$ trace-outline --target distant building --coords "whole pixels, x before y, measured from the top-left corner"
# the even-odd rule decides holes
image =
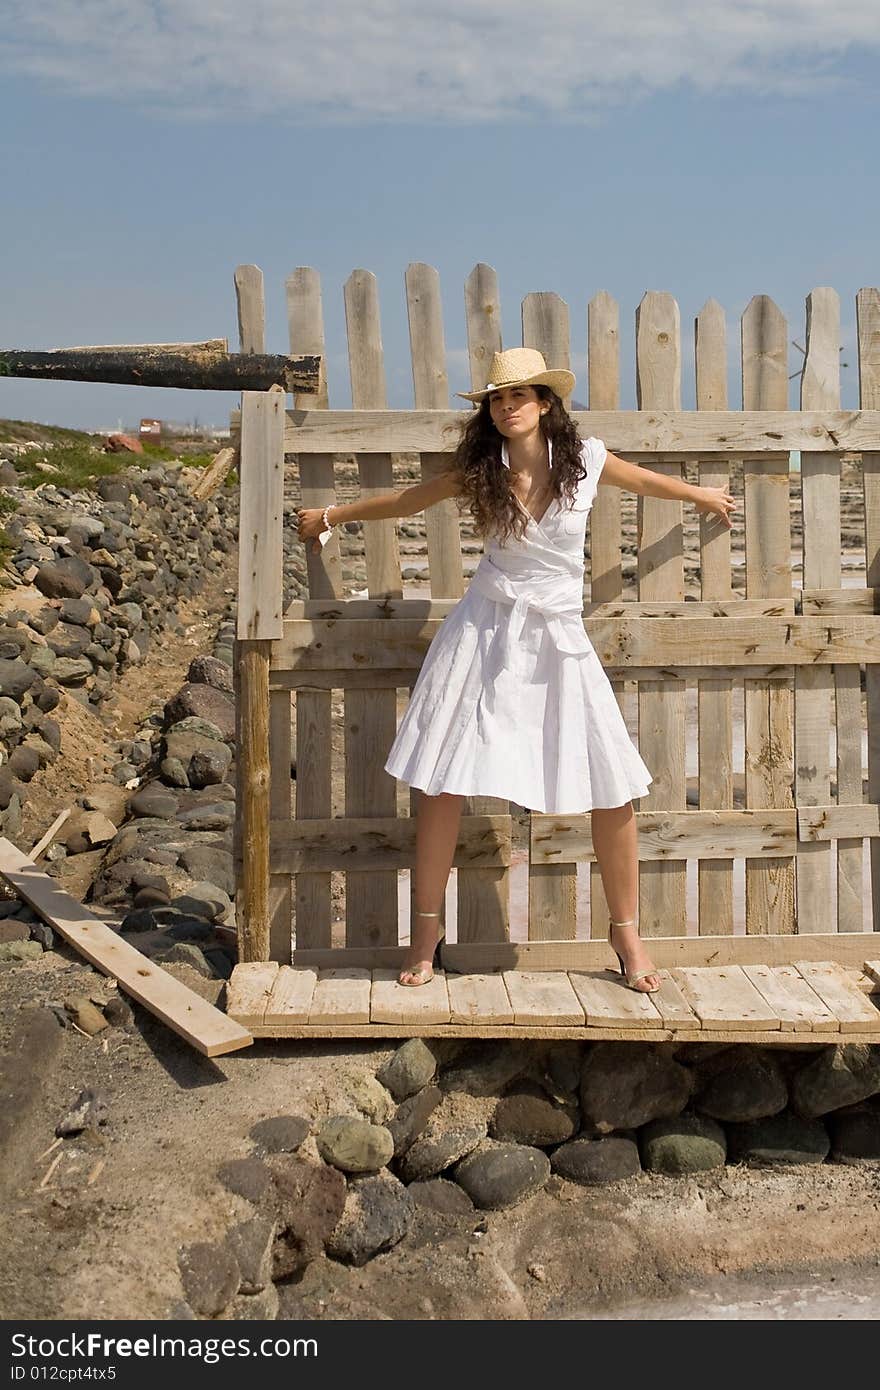
[[[142,443],[147,442],[151,442],[157,444],[161,443],[162,433],[162,421],[158,419],[146,418],[141,418],[139,428],[139,437]]]

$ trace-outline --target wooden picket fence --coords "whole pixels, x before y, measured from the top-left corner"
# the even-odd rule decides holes
[[[655,780],[636,808],[639,836],[641,933],[653,937],[685,938],[687,860],[697,860],[699,936],[726,937],[734,932],[734,865],[744,860],[746,935],[862,933],[864,896],[871,895],[870,929],[880,923],[880,290],[864,288],[857,296],[860,410],[840,410],[840,311],[837,293],[822,287],[808,295],[800,410],[789,411],[789,325],[772,299],[756,295],[742,316],[742,410],[730,409],[724,310],[710,300],[695,320],[696,411],[681,409],[682,341],[678,303],[667,293],[647,292],[636,312],[637,411],[619,410],[619,306],[603,291],[588,303],[588,412],[573,412],[582,434],[599,436],[615,452],[667,474],[718,486],[743,477],[739,517],[745,533],[744,587],[735,578],[728,528],[672,500],[639,498],[635,596],[625,591],[621,492],[601,486],[591,515],[585,626],[620,700],[636,691],[639,749]],[[286,410],[284,392],[244,393],[240,412],[241,506],[237,655],[239,936],[241,961],[371,964],[391,957],[399,939],[398,874],[415,862],[414,796],[407,816],[398,815],[398,787],[382,767],[397,727],[397,691],[412,687],[431,639],[465,588],[460,517],[453,499],[424,513],[430,597],[404,598],[396,520],[376,521],[362,527],[368,597],[346,598],[337,533],[318,556],[306,547],[309,597],[281,612],[285,466],[301,505],[318,508],[337,500],[338,456],[354,454],[363,496],[393,490],[395,456],[418,455],[422,479],[446,469],[463,412],[450,408],[438,274],[424,264],[405,273],[415,391],[412,410],[388,410],[375,276],[355,270],[344,288],[353,409],[330,409],[326,386]],[[527,935],[533,944],[607,938],[608,911],[592,847],[589,815],[531,815]],[[457,936],[463,959],[485,964],[509,938],[512,819],[507,801],[475,796],[465,802],[456,854]],[[465,283],[465,310],[471,381],[480,388],[492,353],[502,347],[500,298],[494,271],[478,264]],[[571,367],[568,306],[554,293],[535,293],[522,303],[522,344],[539,349],[553,366]],[[319,276],[302,267],[286,283],[291,352],[325,354]],[[860,536],[866,562],[857,587],[843,587],[840,473],[844,454],[861,460]],[[265,351],[262,276],[254,266],[236,274],[242,352]],[[333,697],[344,692],[345,815],[331,815]],[[801,586],[794,584],[789,455],[799,449],[803,546]],[[698,805],[687,803],[688,691],[697,702]],[[699,596],[686,595],[685,524],[699,528]],[[742,804],[734,804],[735,701],[742,700],[745,747]],[[345,873],[344,944],[335,940],[330,875]],[[577,864],[590,863],[590,921],[577,920]]]

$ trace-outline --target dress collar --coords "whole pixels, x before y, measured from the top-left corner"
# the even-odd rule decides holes
[[[509,462],[508,447],[507,440],[503,438],[501,452],[501,461],[506,468],[510,468]],[[552,438],[548,436],[547,439],[549,462],[549,467],[552,471],[553,464],[552,460],[553,450]]]

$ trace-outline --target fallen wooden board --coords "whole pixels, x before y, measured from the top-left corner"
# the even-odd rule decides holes
[[[216,1056],[251,1045],[254,1039],[251,1033],[152,962],[65,892],[7,839],[0,836],[0,873],[21,898],[100,971],[116,979],[120,987],[205,1056]]]

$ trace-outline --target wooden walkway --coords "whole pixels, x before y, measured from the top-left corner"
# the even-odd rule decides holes
[[[257,1037],[323,1038],[428,1036],[663,1041],[738,1041],[756,1043],[832,1042],[841,1040],[880,1043],[880,960],[866,960],[861,970],[830,961],[799,960],[789,964],[738,964],[662,969],[662,990],[650,996],[626,988],[617,974],[604,970],[503,970],[490,973],[437,973],[429,984],[415,988],[398,986],[396,969],[294,967],[270,962],[237,965],[227,988],[227,1014]]]

